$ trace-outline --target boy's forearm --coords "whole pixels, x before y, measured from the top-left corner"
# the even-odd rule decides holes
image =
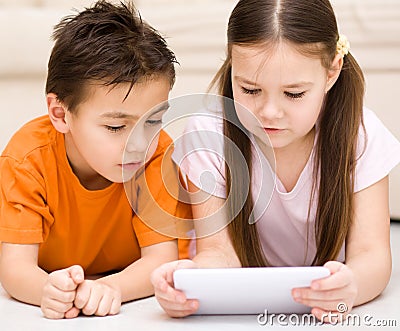
[[[6,264],[2,263],[0,269],[0,277],[3,288],[14,298],[22,302],[28,303],[33,305],[40,306],[41,302],[43,289],[48,277],[48,274],[37,266],[32,265],[24,262],[20,263],[14,260],[12,264]]]
[[[361,253],[350,260],[346,264],[353,270],[358,287],[358,294],[354,303],[355,306],[368,302],[378,296],[386,287],[390,279],[392,264],[390,252],[389,255],[387,250],[382,249],[380,250],[373,250]]]
[[[105,283],[114,288],[118,288],[121,293],[121,301],[125,302],[153,295],[154,293],[154,289],[150,281],[150,276],[153,271],[162,264],[176,260],[178,257],[177,253],[172,255],[168,254],[164,254],[164,252],[159,252],[159,253],[143,256],[139,259],[120,272],[98,279],[97,281]]]

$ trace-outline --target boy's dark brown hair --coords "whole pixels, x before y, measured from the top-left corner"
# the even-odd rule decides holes
[[[88,94],[88,88],[93,82],[107,86],[111,86],[122,83],[129,83],[131,89],[135,83],[161,76],[168,78],[172,87],[175,80],[175,73],[174,64],[176,60],[174,53],[169,49],[163,37],[153,28],[143,21],[132,3],[113,4],[106,1],[100,0],[91,7],[75,15],[65,17],[55,26],[53,37],[55,44],[52,50],[48,65],[48,73],[46,85],[46,93],[53,93],[57,95],[59,101],[63,103],[69,111],[75,112],[78,105],[84,101]]]

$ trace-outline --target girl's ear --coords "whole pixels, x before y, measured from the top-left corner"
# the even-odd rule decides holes
[[[56,130],[64,134],[69,132],[69,127],[67,122],[66,121],[66,116],[67,110],[65,106],[58,100],[57,96],[53,93],[49,93],[46,97],[47,103],[48,113],[51,121]]]
[[[336,54],[336,55],[332,62],[331,67],[328,71],[327,80],[325,91],[326,93],[330,90],[337,80],[339,76],[343,66],[343,56],[340,54]]]

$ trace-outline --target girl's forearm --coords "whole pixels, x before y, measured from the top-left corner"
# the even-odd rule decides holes
[[[199,267],[204,268],[237,268],[242,266],[237,256],[232,249],[227,252],[222,248],[220,249],[204,249],[192,259]]]
[[[358,287],[358,293],[355,301],[354,306],[360,305],[372,300],[380,294],[386,287],[390,279],[392,265],[391,254],[385,249],[380,250],[376,249],[375,250],[367,251],[359,254],[346,263],[352,270],[354,274]]]

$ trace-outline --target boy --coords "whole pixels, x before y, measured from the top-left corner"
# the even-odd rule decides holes
[[[21,128],[10,141],[0,159],[1,182],[0,205],[0,239],[2,246],[0,265],[0,281],[7,292],[17,300],[40,306],[45,318],[73,318],[79,314],[104,316],[118,313],[122,302],[154,294],[148,277],[155,267],[178,257],[176,240],[156,232],[145,225],[131,207],[137,192],[126,195],[123,182],[129,182],[143,165],[153,193],[172,218],[188,215],[187,206],[178,203],[162,185],[160,160],[172,169],[172,164],[166,151],[172,140],[163,132],[159,133],[162,115],[166,111],[169,92],[175,80],[174,54],[168,49],[164,39],[138,16],[133,5],[125,4],[114,5],[100,0],[93,6],[76,15],[64,18],[55,28],[54,36],[55,44],[49,61],[46,88],[48,115],[35,119]],[[89,280],[84,277],[109,274],[95,280]],[[134,126],[135,135],[127,139]],[[132,180],[129,188],[135,187]]]

